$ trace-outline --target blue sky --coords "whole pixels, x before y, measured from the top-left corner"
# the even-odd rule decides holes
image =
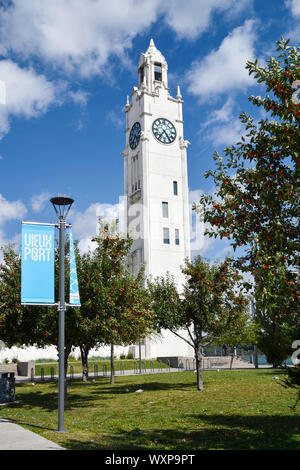
[[[141,53],[146,51],[151,37],[168,62],[170,94],[175,96],[179,84],[184,102],[183,107],[185,136],[191,143],[188,149],[189,188],[192,200],[196,201],[201,191],[213,192],[213,182],[205,179],[203,173],[213,165],[213,150],[221,152],[226,146],[236,143],[243,131],[238,118],[242,111],[250,112],[257,120],[261,114],[248,103],[248,95],[264,93],[245,69],[246,61],[257,57],[262,65],[275,51],[275,43],[281,36],[290,37],[293,44],[299,43],[300,0],[170,0],[163,2],[156,0],[50,0],[0,0],[0,90],[0,188],[0,245],[12,242],[19,244],[21,220],[55,222],[55,214],[49,202],[51,196],[64,193],[76,199],[69,220],[73,223],[74,238],[80,240],[81,249],[87,249],[90,237],[95,234],[97,215],[111,217],[117,214],[119,199],[123,194],[123,161],[120,153],[125,147],[125,115],[123,110],[127,97],[137,83],[137,64]],[[211,259],[224,256],[228,249],[228,241],[202,240],[201,233],[195,229],[193,233],[193,250]]]

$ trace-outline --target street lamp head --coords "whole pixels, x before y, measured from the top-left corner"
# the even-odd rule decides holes
[[[59,219],[66,219],[68,213],[74,201],[74,199],[64,196],[58,196],[50,199],[50,200]]]

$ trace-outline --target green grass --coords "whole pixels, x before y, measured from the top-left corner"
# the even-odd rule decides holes
[[[110,385],[109,378],[100,377],[94,382],[84,383],[78,380],[68,384],[68,402],[65,412],[65,427],[69,433],[55,433],[57,426],[57,384],[53,383],[26,384],[16,385],[16,398],[23,402],[0,408],[0,416],[11,420],[61,445],[67,449],[154,449],[158,450],[237,449],[300,449],[300,407],[293,409],[296,399],[296,390],[285,389],[272,376],[282,377],[283,371],[266,369],[254,370],[234,370],[204,371],[205,389],[201,392],[197,392],[194,372],[165,373],[116,377],[115,385]],[[144,391],[138,394],[134,392],[141,387]]]

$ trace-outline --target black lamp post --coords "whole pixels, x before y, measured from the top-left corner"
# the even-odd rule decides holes
[[[62,196],[50,198],[50,200],[58,217],[59,241],[59,301],[58,305],[59,315],[59,339],[58,344],[59,366],[59,386],[58,409],[58,432],[68,432],[64,430],[64,413],[65,391],[65,372],[64,368],[65,350],[65,312],[66,308],[65,303],[65,238],[66,218],[69,211],[74,200],[68,197]]]

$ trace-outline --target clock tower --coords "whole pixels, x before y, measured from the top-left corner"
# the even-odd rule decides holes
[[[176,98],[170,95],[168,85],[168,66],[164,57],[151,40],[146,52],[141,54],[138,66],[138,86],[133,87],[131,98],[127,97],[127,103],[125,107],[126,119],[126,147],[122,154],[124,161],[124,192],[126,229],[134,239],[130,259],[132,272],[136,274],[143,263],[145,267],[145,277],[164,277],[168,271],[173,278],[180,292],[184,283],[184,276],[181,271],[185,258],[190,257],[190,238],[187,163],[187,147],[189,143],[183,137],[182,98],[178,86]],[[187,343],[166,330],[160,339],[143,341],[143,357],[172,356],[191,356],[192,352]]]

